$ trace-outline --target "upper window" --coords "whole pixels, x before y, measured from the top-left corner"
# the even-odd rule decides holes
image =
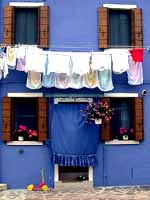
[[[131,33],[130,24],[131,18],[130,20],[130,15],[129,11],[109,10],[109,31],[108,29],[109,35],[109,46],[130,46],[131,44]]]
[[[45,6],[41,6],[37,8],[25,8],[9,6],[5,6],[4,9],[3,34],[3,44],[9,45],[16,44],[36,44],[43,48],[49,46],[49,7]]]
[[[133,9],[125,10],[119,10],[106,8],[102,7],[103,8],[99,8],[98,12],[99,40],[99,48],[103,48],[126,47],[132,46],[130,47],[142,47],[143,40],[142,27],[142,10],[137,8]]]
[[[15,34],[14,38],[15,44],[30,44],[32,45],[37,44],[38,40],[37,36],[38,28],[38,9],[36,8],[16,8],[15,11]]]
[[[27,140],[25,141],[31,140],[38,141],[42,141],[47,139],[47,99],[43,97],[34,98],[28,97],[21,98],[19,97],[3,97],[2,102],[2,140],[6,142],[20,140],[19,137],[22,136],[21,140]]]
[[[102,125],[101,134],[101,139],[105,141],[114,140],[112,139],[125,140],[134,140],[138,141],[143,140],[144,133],[143,126],[143,102],[142,98],[138,97],[132,98],[110,98],[106,97],[101,99],[103,100],[101,101],[107,101],[108,104],[113,108],[114,108],[114,114],[111,120],[109,121],[104,120]]]

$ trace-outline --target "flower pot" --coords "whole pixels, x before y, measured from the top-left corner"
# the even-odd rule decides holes
[[[95,119],[95,124],[102,124],[102,119]]]
[[[123,135],[123,140],[128,140],[128,135]]]
[[[22,136],[18,136],[18,141],[24,141],[24,137]]]

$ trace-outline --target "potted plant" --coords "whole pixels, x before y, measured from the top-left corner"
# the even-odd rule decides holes
[[[16,130],[14,130],[13,135],[13,140],[21,141],[28,140],[37,140],[38,135],[36,130],[32,130],[27,128],[27,127],[23,125],[19,125],[18,129]]]
[[[112,117],[113,113],[113,109],[109,106],[107,102],[103,102],[99,101],[97,102],[89,103],[85,109],[80,111],[82,112],[84,117],[85,117],[85,121],[88,123],[92,123],[93,121],[97,124],[101,124],[103,119],[108,120],[110,120]]]
[[[120,135],[122,140],[128,140],[133,138],[134,129],[132,128],[126,129],[128,128],[120,127]]]

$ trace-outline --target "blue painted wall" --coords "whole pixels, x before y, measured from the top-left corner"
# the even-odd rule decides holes
[[[144,97],[144,141],[137,145],[105,145],[100,142],[97,153],[98,164],[94,169],[94,186],[113,185],[127,185],[150,184],[150,135],[149,133],[150,125],[149,121],[150,117],[149,109],[150,105],[150,71],[149,67],[150,59],[150,52],[146,51],[144,53],[144,61],[143,65],[144,69],[144,84],[140,86],[131,86],[127,84],[127,79],[126,74],[120,75],[113,75],[113,80],[115,88],[112,92],[133,92],[141,94],[142,89],[146,89],[149,94]],[[52,50],[69,51],[98,51],[98,37],[97,14],[97,8],[101,6],[103,3],[130,4],[136,4],[138,7],[143,8],[143,22],[144,42],[144,46],[150,46],[150,36],[149,17],[150,1],[148,0],[141,1],[141,0],[84,0],[47,0],[42,2],[51,7],[50,28],[50,45]],[[45,168],[46,181],[48,185],[52,187],[54,186],[53,176],[53,165],[50,160],[50,150],[46,145],[40,146],[8,146],[0,141],[0,182],[7,183],[9,188],[25,188],[27,184],[31,183],[36,184],[40,182],[40,168]],[[43,92],[44,94],[63,93],[101,93],[98,89],[66,90],[61,90],[53,88],[36,90],[30,90],[25,87],[26,78],[26,74],[22,72],[10,71],[7,79],[0,81],[0,98],[7,95],[8,92]],[[8,4],[9,0],[0,0],[0,44],[2,41],[2,34],[3,30],[2,21],[3,7]],[[24,150],[24,154],[19,154],[20,150]],[[1,120],[0,122],[0,136],[1,134]],[[33,1],[37,3],[42,1]],[[1,103],[0,105],[0,114],[1,112]]]

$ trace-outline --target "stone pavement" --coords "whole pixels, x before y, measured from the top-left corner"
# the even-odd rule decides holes
[[[53,189],[45,192],[39,191],[34,191],[30,192],[26,190],[12,190],[0,191],[0,200],[150,200],[150,186],[120,187],[100,187],[95,189],[89,186],[83,186],[84,183],[79,184],[76,187],[76,183],[71,184],[69,183],[65,183],[60,187],[56,187],[56,189]]]

